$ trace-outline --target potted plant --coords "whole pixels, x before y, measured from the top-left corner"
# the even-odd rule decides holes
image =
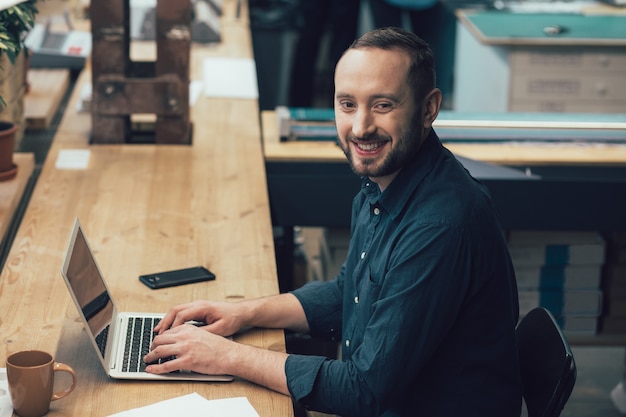
[[[28,32],[34,25],[37,11],[36,4],[37,0],[9,0],[0,5],[0,59],[5,55],[13,65],[13,63],[20,53],[25,49],[24,42],[25,37]],[[17,168],[13,161],[13,151],[16,127],[12,121],[0,121],[0,181],[13,178],[17,172]],[[2,113],[8,105],[0,94],[0,119],[2,119]],[[5,69],[0,66],[0,78]]]

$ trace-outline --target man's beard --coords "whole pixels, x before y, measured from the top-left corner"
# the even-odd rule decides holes
[[[339,144],[350,164],[352,171],[359,176],[366,176],[372,178],[382,177],[390,175],[398,171],[414,158],[417,153],[422,141],[421,135],[422,131],[416,125],[409,132],[401,137],[396,139],[396,146],[392,148],[382,160],[371,158],[363,158],[359,160],[357,165],[354,160],[352,149],[350,145],[355,136],[348,134],[345,145],[340,139]],[[366,140],[369,142],[375,142],[386,141],[387,144],[391,143],[388,137],[382,137],[378,135],[373,135]]]

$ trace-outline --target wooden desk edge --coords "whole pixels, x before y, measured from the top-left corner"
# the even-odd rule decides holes
[[[511,166],[547,165],[576,166],[626,166],[626,145],[622,144],[538,143],[531,143],[510,141],[499,143],[443,143],[449,150],[458,155],[488,163]],[[278,126],[275,111],[262,111],[261,117],[264,151],[266,162],[290,162],[341,163],[346,161],[342,151],[334,142],[305,141],[279,142]]]

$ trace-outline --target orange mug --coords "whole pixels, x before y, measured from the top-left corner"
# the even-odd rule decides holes
[[[15,413],[21,417],[40,417],[48,413],[51,401],[57,400],[66,396],[74,390],[77,380],[76,373],[70,366],[55,362],[53,357],[47,352],[33,350],[29,351],[22,351],[11,354],[7,359],[6,368],[8,387]],[[53,392],[54,384],[54,376],[55,372],[69,372],[72,377],[72,384],[65,391]]]

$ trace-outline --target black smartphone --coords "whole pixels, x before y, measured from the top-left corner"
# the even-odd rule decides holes
[[[151,289],[157,289],[205,281],[213,280],[217,277],[213,273],[203,266],[198,266],[196,267],[184,268],[182,269],[167,271],[139,276],[139,280]]]

